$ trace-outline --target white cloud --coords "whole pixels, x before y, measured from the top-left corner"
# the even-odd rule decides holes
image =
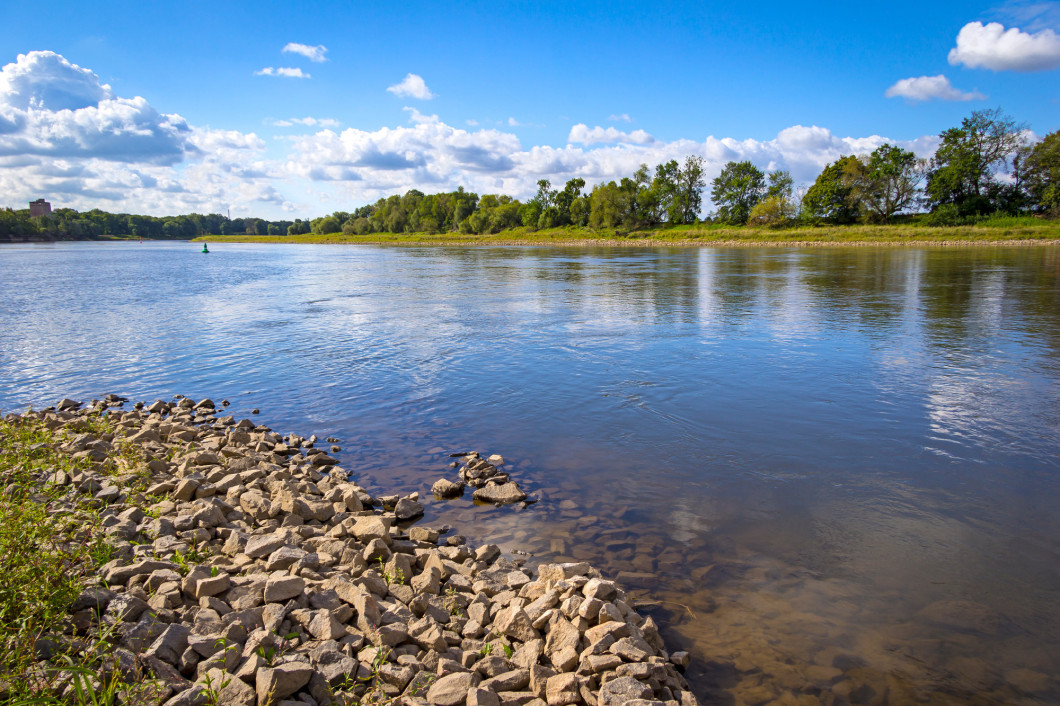
[[[310,61],[318,63],[328,61],[324,54],[328,51],[324,45],[309,45],[291,42],[287,44],[283,47],[282,52],[299,54],[309,59]]]
[[[302,71],[301,68],[281,67],[277,68],[271,67],[266,67],[255,72],[255,75],[276,76],[294,78],[311,78],[311,75]]]
[[[339,121],[331,118],[321,118],[305,117],[303,118],[294,118],[277,120],[275,119],[266,119],[264,123],[276,127],[291,127],[295,125],[300,125],[308,127],[339,127]]]
[[[180,116],[160,114],[142,98],[121,98],[91,72],[73,65],[58,55],[43,52],[27,55],[0,70],[0,195],[12,207],[42,196],[61,206],[162,215],[195,212],[224,212],[279,218],[293,210],[301,216],[314,216],[417,188],[428,193],[464,187],[479,193],[503,193],[526,199],[535,192],[537,179],[547,178],[557,185],[577,176],[592,185],[632,175],[641,163],[653,166],[690,155],[701,155],[708,183],[729,160],[749,160],[763,169],[789,169],[797,183],[811,182],[825,165],[843,155],[867,153],[887,141],[926,156],[938,145],[934,135],[911,141],[894,141],[881,136],[838,137],[822,126],[792,126],[765,140],[706,137],[702,140],[660,141],[640,131],[625,133],[612,128],[577,126],[568,145],[524,145],[510,129],[458,128],[407,106],[408,124],[371,130],[339,129],[325,118],[291,118],[281,121],[315,130],[312,134],[292,134],[270,144],[280,155],[272,159],[258,134],[188,125]]]
[[[655,141],[653,137],[644,130],[636,130],[630,133],[620,131],[613,127],[604,128],[599,126],[591,128],[584,124],[576,124],[571,128],[568,138],[568,143],[575,144],[616,143],[649,144]]]
[[[608,131],[603,128],[575,127],[586,132],[586,142],[558,147],[543,145],[524,147],[514,134],[495,129],[467,130],[451,127],[434,116],[425,116],[407,108],[412,115],[409,126],[368,131],[348,129],[338,133],[328,130],[297,138],[283,170],[293,176],[316,183],[314,188],[334,195],[332,199],[355,205],[413,188],[428,192],[454,189],[460,185],[480,193],[507,193],[523,199],[535,193],[537,179],[548,178],[557,184],[578,176],[590,185],[631,175],[642,162],[652,167],[672,159],[680,161],[692,154],[704,157],[707,180],[714,178],[728,161],[750,160],[764,169],[789,169],[797,183],[811,182],[825,165],[847,154],[864,154],[889,141],[924,157],[934,151],[938,139],[931,135],[914,141],[898,141],[875,135],[867,137],[838,137],[820,126],[792,126],[766,141],[708,137],[705,141],[682,140],[663,142],[646,137],[637,142],[631,134],[606,144],[591,136]]]
[[[621,114],[612,114],[606,119],[610,122],[620,122],[631,123],[632,119],[626,112]]]
[[[1006,30],[1002,24],[994,22],[984,25],[980,22],[973,22],[965,25],[958,34],[955,47],[949,52],[948,60],[951,65],[962,64],[970,68],[986,68],[995,71],[1010,71],[1031,72],[1060,68],[1060,36],[1051,29],[1043,29],[1034,33],[1026,33],[1015,27]]]
[[[464,122],[469,126],[470,126],[474,127],[479,125],[478,121],[474,119],[468,119]]]
[[[408,73],[404,80],[397,84],[390,86],[386,90],[398,96],[406,97],[410,97],[422,100],[428,100],[434,98],[435,94],[431,93],[422,77],[416,74]]]
[[[913,77],[899,80],[885,91],[885,97],[903,97],[911,100],[924,101],[936,99],[948,101],[960,101],[983,100],[988,97],[975,90],[968,92],[963,92],[953,87],[947,77],[941,74],[936,76],[929,76]]]
[[[92,72],[70,63],[64,57],[49,51],[36,51],[18,55],[16,62],[0,68],[0,156],[34,156],[54,158],[93,158],[117,162],[156,164],[175,164],[197,148],[188,141],[192,130],[181,116],[160,114],[141,97],[120,98]]]

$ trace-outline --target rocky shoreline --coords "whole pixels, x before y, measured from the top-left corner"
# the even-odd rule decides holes
[[[204,704],[266,705],[399,703],[456,706],[611,704],[694,706],[697,702],[681,673],[688,663],[687,652],[668,653],[653,620],[637,614],[621,588],[585,562],[528,567],[523,557],[505,556],[494,544],[471,548],[461,536],[410,523],[424,513],[417,495],[372,497],[314,439],[281,435],[252,421],[223,415],[210,400],[139,403],[126,410],[124,400],[113,395],[85,406],[68,399],[46,410],[4,417],[7,421],[33,420],[66,437],[59,450],[88,463],[88,470],[47,474],[39,483],[64,489],[72,507],[89,496],[114,553],[72,605],[68,632],[37,641],[41,671],[55,655],[76,648],[84,635],[106,634],[108,647],[99,669],[119,672],[125,681],[155,687],[144,703],[189,706]],[[525,501],[526,495],[499,468],[504,459],[454,453],[464,460],[459,483],[434,484],[452,494],[470,484],[477,499],[500,503]],[[113,433],[95,434],[85,421],[103,416]]]

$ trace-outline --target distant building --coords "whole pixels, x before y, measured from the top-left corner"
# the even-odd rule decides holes
[[[30,217],[36,217],[51,215],[51,204],[42,198],[29,203]]]

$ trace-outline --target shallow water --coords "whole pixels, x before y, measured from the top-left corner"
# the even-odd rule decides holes
[[[706,703],[1048,703],[1060,701],[1060,482],[1060,251],[1054,248],[818,249],[391,248],[352,246],[216,245],[209,256],[191,243],[0,245],[0,410],[52,404],[64,396],[87,399],[113,392],[135,399],[209,396],[280,431],[340,437],[342,465],[371,489],[421,493],[448,471],[449,452],[470,449],[503,454],[514,477],[542,501],[523,510],[427,500],[427,524],[451,523],[475,543],[490,541],[549,560],[589,559],[622,581],[662,624],[669,643],[694,653],[688,676]]]

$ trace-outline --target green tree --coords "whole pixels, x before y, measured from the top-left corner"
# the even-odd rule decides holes
[[[795,207],[789,198],[779,195],[767,195],[752,208],[746,225],[775,228],[790,224],[795,216]]]
[[[785,170],[777,170],[768,174],[768,186],[766,194],[766,198],[781,198],[785,200],[790,200],[793,194],[794,182],[789,171]]]
[[[673,224],[688,224],[697,222],[702,205],[702,192],[706,185],[703,173],[703,158],[694,154],[686,157],[683,168],[675,172],[674,179],[673,192],[667,209],[668,221]]]
[[[724,222],[735,225],[743,225],[748,219],[751,210],[761,199],[766,191],[766,175],[749,161],[736,162],[730,161],[725,166],[717,178],[712,181],[712,199],[718,210],[718,217]]]
[[[940,134],[941,143],[933,158],[927,175],[926,194],[933,209],[945,204],[954,204],[962,216],[990,213],[1007,205],[998,202],[997,195],[1003,192],[997,188],[996,172],[1004,167],[1022,144],[1024,127],[1003,114],[1000,109],[975,111],[957,127],[946,130]]]
[[[1049,214],[1053,217],[1060,217],[1060,131],[1054,131],[1033,146],[1023,164],[1023,177],[1034,209]]]
[[[844,156],[825,167],[812,186],[807,190],[802,199],[802,217],[812,223],[827,222],[837,224],[853,223],[859,216],[858,204],[852,193],[853,189],[850,183],[848,174],[853,170],[860,170],[860,164],[855,156]]]
[[[863,156],[855,163],[849,163],[846,172],[852,195],[866,219],[875,222],[887,222],[896,214],[916,203],[919,185],[923,174],[923,164],[919,162],[914,153],[889,144],[883,144],[867,156]]]

